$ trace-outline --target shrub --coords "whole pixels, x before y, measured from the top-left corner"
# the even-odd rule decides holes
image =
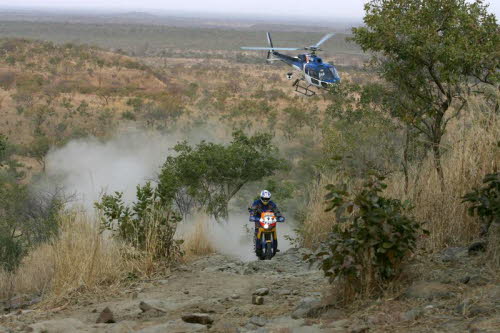
[[[482,233],[485,235],[492,223],[500,223],[500,172],[495,173],[487,174],[482,181],[484,185],[480,188],[476,188],[472,191],[464,195],[462,199],[465,204],[467,202],[472,204],[468,209],[469,215],[473,216],[477,215],[484,223]]]
[[[138,97],[133,97],[135,98],[129,98],[126,103],[129,106],[133,107],[134,112],[140,112],[144,104],[144,102],[142,98]]]
[[[0,167],[2,162],[6,157],[7,145],[7,139],[4,135],[0,134]]]
[[[16,179],[9,175],[0,173],[0,267],[8,271],[12,271],[16,269],[24,255],[33,247],[49,240],[58,234],[58,215],[62,208],[63,199],[59,192],[51,193],[45,193],[16,182]]]
[[[182,253],[180,249],[181,240],[174,240],[177,224],[181,219],[160,196],[159,191],[151,186],[150,181],[143,186],[137,186],[137,201],[133,203],[131,207],[125,205],[123,198],[123,193],[115,192],[114,195],[104,195],[99,203],[95,204],[96,208],[102,213],[102,225],[103,229],[112,231],[114,236],[119,238],[127,243],[140,250],[150,253],[153,257],[157,259],[161,258],[170,261],[176,260]]]
[[[14,72],[1,72],[0,75],[0,87],[5,90],[9,90],[14,85],[16,77]]]
[[[130,111],[124,111],[126,112],[122,113],[122,118],[128,120],[135,121],[136,119],[136,117],[134,113]]]
[[[329,237],[314,254],[305,258],[311,263],[319,262],[321,268],[330,281],[343,284],[345,300],[349,300],[357,294],[367,296],[381,288],[387,282],[395,278],[399,275],[402,262],[415,248],[418,233],[421,229],[420,224],[404,214],[408,207],[408,203],[404,203],[399,200],[382,197],[380,193],[386,186],[382,177],[372,177],[357,194],[349,193],[345,184],[327,186],[328,194],[326,195],[327,211],[335,211],[336,222]]]

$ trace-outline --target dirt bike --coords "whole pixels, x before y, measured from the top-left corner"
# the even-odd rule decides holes
[[[259,227],[257,232],[255,236],[255,249],[257,257],[261,260],[270,260],[276,253],[276,248],[273,248],[274,240],[277,240],[276,223],[277,225],[278,220],[273,212],[262,212],[259,222]],[[256,248],[259,241],[261,245],[260,249]]]

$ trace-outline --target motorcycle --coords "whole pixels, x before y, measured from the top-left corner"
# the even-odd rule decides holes
[[[273,246],[277,240],[277,235],[276,226],[277,222],[284,222],[284,217],[277,218],[273,212],[262,212],[259,221],[258,219],[259,225],[258,230],[255,236],[255,250],[257,257],[261,260],[269,260],[273,258],[276,253],[277,248]],[[257,245],[260,243],[261,245],[260,250]]]

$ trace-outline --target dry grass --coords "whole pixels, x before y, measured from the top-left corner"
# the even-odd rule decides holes
[[[301,232],[303,245],[308,248],[314,248],[316,245],[325,240],[329,232],[330,232],[335,221],[334,215],[330,212],[325,212],[324,198],[327,193],[325,186],[329,184],[335,184],[339,182],[339,177],[333,175],[328,177],[326,176],[322,177],[319,181],[311,184],[307,190],[308,196],[308,203],[307,207],[309,207],[308,214],[302,226]]]
[[[100,231],[98,219],[89,217],[85,214],[80,212],[75,212],[61,216],[61,229],[60,236],[52,242],[44,244],[33,250],[22,262],[18,270],[11,274],[0,270],[0,299],[8,299],[20,295],[41,295],[46,306],[61,305],[80,297],[112,292],[128,283],[126,277],[130,274],[141,277],[158,274],[166,267],[165,263],[156,257],[159,238],[154,232],[147,232],[146,251],[140,252],[112,238],[103,235]],[[183,236],[186,240],[183,246],[187,259],[202,255],[213,253],[214,249],[207,237],[207,227],[208,218],[198,217],[192,227]],[[153,224],[149,230],[156,230]]]
[[[183,248],[185,255],[185,259],[189,260],[196,257],[210,254],[216,252],[208,236],[209,221],[209,217],[205,215],[200,214],[195,216],[193,225],[189,229],[188,231],[184,233],[182,238],[184,239]]]
[[[463,204],[461,197],[475,187],[480,185],[485,174],[490,173],[497,169],[500,164],[500,150],[497,146],[500,136],[500,118],[494,115],[481,112],[481,102],[473,99],[470,106],[470,112],[466,114],[460,119],[449,125],[443,148],[445,152],[442,161],[445,177],[446,188],[443,194],[440,189],[436,172],[430,157],[425,161],[420,169],[413,169],[411,177],[414,183],[410,185],[409,193],[404,193],[404,180],[403,175],[395,175],[388,180],[388,187],[386,194],[394,198],[410,199],[415,206],[414,215],[420,221],[426,222],[425,226],[431,233],[426,244],[430,250],[437,250],[447,246],[462,244],[478,236],[480,227],[478,219],[467,215],[467,205]]]
[[[6,298],[21,294],[41,294],[48,303],[53,304],[64,302],[81,293],[88,293],[108,291],[119,285],[126,273],[137,268],[137,263],[125,260],[122,255],[120,244],[103,236],[99,231],[97,224],[83,214],[77,213],[62,217],[60,237],[51,243],[44,244],[34,250],[24,259],[19,268],[14,274],[0,273],[0,298]]]
[[[404,187],[404,174],[394,174],[386,180],[388,187],[385,192],[387,196],[404,200],[410,199],[415,207],[413,213],[418,220],[425,222],[425,226],[431,233],[425,244],[429,250],[438,250],[447,246],[463,244],[478,236],[479,232],[479,219],[467,216],[467,206],[462,203],[461,197],[475,187],[481,184],[484,175],[498,169],[500,162],[500,150],[496,145],[500,138],[500,117],[491,113],[484,113],[485,107],[482,100],[470,100],[468,112],[463,114],[461,118],[450,123],[443,144],[444,153],[442,163],[444,171],[446,184],[445,193],[441,192],[436,172],[430,154],[420,167],[411,170],[409,191],[405,194]],[[304,246],[310,247],[324,239],[335,221],[333,214],[324,212],[324,199],[325,191],[324,186],[329,183],[338,183],[338,177],[330,176],[311,186],[308,191],[309,196],[308,205],[310,210],[303,226]]]
[[[494,269],[500,269],[500,223],[493,223],[489,229],[487,254],[491,264]]]

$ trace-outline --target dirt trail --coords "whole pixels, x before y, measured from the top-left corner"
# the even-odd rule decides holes
[[[238,259],[221,255],[208,256],[176,269],[172,274],[164,279],[140,283],[132,289],[125,290],[110,299],[72,306],[56,313],[49,314],[38,311],[30,312],[17,316],[4,317],[0,324],[16,330],[26,329],[29,324],[33,331],[59,332],[65,331],[71,327],[71,331],[80,332],[189,332],[193,331],[234,332],[238,329],[243,330],[255,330],[261,326],[289,328],[300,327],[304,324],[304,320],[292,320],[289,315],[304,297],[319,299],[326,286],[322,273],[314,269],[309,269],[300,258],[302,254],[296,248],[278,254],[273,260],[244,262]],[[182,316],[194,313],[208,313],[213,324],[208,326],[186,323],[181,320]],[[100,312],[107,307],[112,311],[116,323],[106,324],[95,324]],[[264,303],[260,305],[252,304],[252,297],[256,290],[267,287],[270,291],[261,291]],[[146,308],[145,303],[153,309],[142,311],[141,307]],[[48,320],[53,322],[42,323]],[[69,318],[77,320],[72,322]]]
[[[485,264],[484,253],[470,253],[467,247],[448,248],[437,254],[415,259],[406,267],[405,275],[407,279],[400,291],[379,299],[368,299],[352,304],[346,308],[335,308],[327,306],[325,294],[332,290],[320,271],[308,267],[301,259],[305,251],[292,248],[279,254],[270,261],[244,261],[220,254],[204,257],[179,267],[168,276],[152,281],[142,281],[116,295],[89,301],[83,300],[77,304],[56,312],[49,312],[24,310],[0,316],[0,332],[95,332],[118,333],[139,332],[143,333],[178,332],[256,332],[264,333],[337,332],[347,333],[382,332],[500,332],[500,276]],[[95,323],[100,315],[103,322],[113,318],[114,323]],[[111,309],[112,317],[102,311],[107,308]]]

